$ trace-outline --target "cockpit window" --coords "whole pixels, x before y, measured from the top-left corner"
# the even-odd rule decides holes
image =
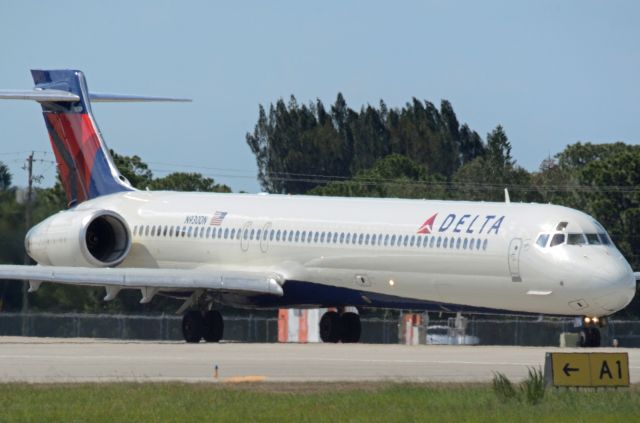
[[[599,245],[602,243],[601,242],[597,234],[593,233],[586,234],[588,244],[593,245]]]
[[[536,244],[543,248],[545,247],[549,238],[549,234],[540,234],[537,239],[536,242]]]
[[[565,241],[565,234],[554,234],[551,240],[550,247],[552,247],[563,244]]]
[[[572,245],[581,245],[586,244],[586,239],[584,235],[579,233],[571,233],[569,234],[568,235],[567,244]]]
[[[611,245],[612,243],[610,239],[606,233],[598,233],[598,237],[599,237],[602,244],[607,245]]]
[[[559,222],[556,228],[557,231],[561,231],[567,228],[568,222]]]

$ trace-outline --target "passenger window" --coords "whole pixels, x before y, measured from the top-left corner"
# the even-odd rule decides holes
[[[324,243],[325,239],[325,232],[322,232],[320,235],[320,242],[323,243]]]
[[[468,247],[468,241],[469,241],[466,237],[463,242],[463,249],[465,249],[465,251]]]
[[[570,233],[572,234],[568,234],[567,240],[567,244],[572,245],[581,245],[586,244],[586,240],[583,234],[582,234]]]
[[[333,243],[336,244],[338,243],[338,233],[336,232],[334,233],[333,234]]]
[[[476,242],[476,249],[479,250],[480,250],[481,244],[481,239],[477,239]]]
[[[280,241],[281,235],[281,230],[278,230],[276,233],[275,237],[276,241]]]
[[[357,235],[358,234],[354,233],[352,235],[352,243],[355,244],[357,243]]]
[[[299,242],[300,238],[300,231],[296,231],[295,234],[295,242]]]
[[[428,244],[429,240],[429,238],[430,237],[426,236],[424,238],[423,236],[423,241],[422,246],[426,248]]]
[[[204,238],[205,232],[205,227],[203,227],[205,226],[201,227],[200,232],[200,237],[203,238]]]
[[[543,248],[545,247],[549,238],[549,234],[540,234],[537,239],[536,242],[537,245]]]
[[[209,226],[206,230],[206,238],[209,238],[211,235],[211,229]],[[166,236],[166,233],[165,234]]]
[[[228,239],[229,233],[229,228],[225,228],[224,231],[224,239]]]
[[[261,239],[262,231],[261,229],[258,229],[256,233],[256,240],[260,240]]]
[[[363,234],[359,234],[358,239],[358,244],[361,245],[363,244],[363,240],[364,236]]]
[[[151,231],[151,235],[152,237],[155,236],[156,226],[154,226],[156,225],[152,226]]]
[[[294,232],[292,229],[290,232],[289,230],[288,241],[291,242],[292,242],[294,237]]]
[[[170,226],[169,231],[169,237],[173,237],[174,235],[174,227],[172,226]]]
[[[377,235],[375,234],[374,233],[371,237],[371,245],[374,246],[376,245]]]
[[[366,234],[364,242],[365,245],[369,245],[370,238],[370,234]]]
[[[430,241],[429,243],[429,247],[432,248],[434,247],[436,238],[433,236],[432,236]]]
[[[389,245],[389,241],[390,237],[389,234],[386,234],[384,237],[384,245],[385,247]]]
[[[413,247],[415,243],[415,236],[411,236],[410,241],[410,246]]]
[[[442,243],[442,239],[439,235],[437,239],[437,245],[436,243],[437,248],[440,248]]]
[[[137,224],[135,227],[134,225],[133,234],[135,237],[137,234],[138,228]]]
[[[563,244],[565,241],[565,234],[554,234],[552,238],[550,243],[550,247],[552,247]]]
[[[443,241],[443,248],[447,248],[448,246],[448,239],[446,236]]]
[[[486,238],[483,243],[483,250],[486,250],[488,245],[488,241]]]
[[[345,236],[344,232],[341,232],[340,235],[340,239],[339,237],[340,244],[343,244],[344,242]]]
[[[301,234],[301,242],[305,242],[306,240],[306,231],[303,231]]]
[[[403,242],[403,246],[406,247],[408,245],[409,237],[410,236],[406,235],[405,234]]]
[[[189,226],[187,232],[187,237],[191,238],[193,231],[193,227]]]
[[[462,240],[460,239],[462,238],[458,238],[456,241],[456,248],[459,249],[460,249]]]

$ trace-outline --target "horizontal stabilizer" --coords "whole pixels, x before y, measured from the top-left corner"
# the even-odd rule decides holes
[[[39,102],[76,102],[80,101],[80,96],[67,91],[52,89],[37,89],[33,90],[4,90],[0,91],[0,99],[15,100],[31,100]],[[100,93],[89,93],[89,98],[91,102],[191,102],[192,100],[188,99],[129,95]]]
[[[23,91],[19,90],[0,90],[0,99],[27,100],[32,100],[40,102],[76,102],[80,100],[79,96],[68,91],[49,89],[45,90],[39,89],[27,90]]]
[[[89,93],[89,98],[91,102],[191,102],[191,99],[172,98],[164,97],[152,97],[146,96],[124,95],[120,94],[98,93]]]

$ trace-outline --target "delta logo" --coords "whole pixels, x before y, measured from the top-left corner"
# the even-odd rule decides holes
[[[424,222],[418,229],[417,234],[431,234],[435,232],[442,233],[447,232],[473,234],[498,234],[505,217],[505,216],[470,214],[466,214],[459,216],[453,213],[448,214],[438,228],[437,224],[434,231],[434,226],[438,213],[435,213]]]

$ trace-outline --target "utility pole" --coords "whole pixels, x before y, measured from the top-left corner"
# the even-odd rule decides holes
[[[33,203],[33,186],[34,180],[39,179],[39,177],[33,177],[33,170],[34,152],[31,152],[27,159],[24,169],[27,170],[28,176],[28,181],[27,194],[25,206],[25,233],[27,233],[31,227]],[[28,281],[23,282],[22,297],[22,313],[24,314],[28,312]],[[24,260],[24,264],[29,265],[32,261],[25,250]],[[23,335],[26,335],[26,320],[23,316]]]
[[[27,195],[25,205],[25,234],[30,230],[32,223],[33,203],[34,195],[33,188],[34,182],[37,183],[41,181],[42,176],[33,176],[34,151],[28,157],[25,166],[22,168],[27,171],[28,175]],[[25,336],[28,334],[28,322],[27,315],[29,307],[28,298],[28,281],[23,282],[22,297],[22,335]],[[27,265],[31,264],[31,259],[25,249],[24,264]]]

